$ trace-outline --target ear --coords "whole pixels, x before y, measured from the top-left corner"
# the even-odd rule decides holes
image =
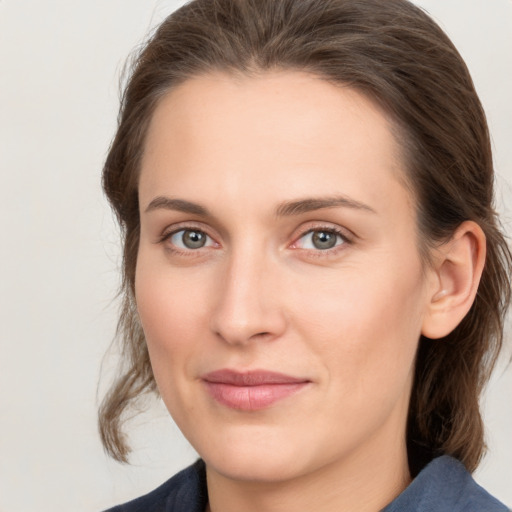
[[[486,251],[486,240],[485,235],[479,225],[472,221],[465,221],[459,226],[450,240],[435,250],[433,257],[432,279],[429,287],[427,308],[422,325],[422,334],[427,337],[433,339],[444,337],[454,330],[468,312],[474,301],[484,266]]]

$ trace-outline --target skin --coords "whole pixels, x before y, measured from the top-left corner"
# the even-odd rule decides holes
[[[418,341],[421,332],[443,335],[457,319],[452,315],[455,292],[464,291],[469,298],[476,289],[453,271],[456,265],[424,268],[419,254],[414,201],[404,184],[400,152],[385,114],[375,104],[354,90],[334,86],[305,72],[272,72],[255,77],[235,77],[217,73],[191,79],[167,94],[156,109],[148,131],[139,184],[141,234],[136,274],[136,299],[159,392],[175,421],[206,463],[211,511],[344,510],[379,511],[410,483],[405,442],[405,426]],[[214,400],[201,379],[205,373],[225,368],[241,371],[265,369],[307,379],[309,384],[297,393],[258,411],[237,411]],[[473,263],[483,259],[473,225],[461,231],[453,249]],[[204,247],[190,248],[183,244],[183,234],[200,231],[206,235]],[[335,247],[321,250],[314,244],[313,233],[330,232]],[[308,199],[337,200],[321,208],[305,202],[293,211],[282,206]],[[194,204],[185,209],[171,198]]]

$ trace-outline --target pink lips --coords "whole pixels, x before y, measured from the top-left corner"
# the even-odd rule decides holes
[[[239,372],[227,369],[223,369],[206,374],[202,378],[208,392],[215,400],[224,405],[231,408],[246,411],[254,411],[263,409],[282,399],[294,394],[302,389],[311,382],[306,379],[293,377],[278,373],[260,370],[245,372]]]

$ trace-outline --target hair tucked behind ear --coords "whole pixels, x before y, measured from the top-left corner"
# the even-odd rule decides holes
[[[124,297],[118,331],[123,347],[123,365],[100,410],[100,428],[105,448],[116,459],[125,461],[129,450],[121,429],[124,413],[139,396],[156,389],[143,336],[135,309],[134,282],[139,237],[138,172],[148,124],[159,100],[173,87],[194,76],[214,70],[250,74],[276,69],[309,71],[335,84],[351,86],[380,103],[394,124],[407,170],[406,180],[417,202],[420,248],[427,259],[430,246],[449,237],[464,220],[477,221],[487,237],[487,260],[477,297],[468,315],[450,335],[441,340],[420,339],[408,424],[409,458],[413,474],[437,454],[452,454],[473,471],[484,451],[483,432],[478,400],[502,345],[504,316],[510,303],[511,254],[499,228],[493,206],[493,177],[492,157],[486,119],[465,64],[447,36],[422,10],[405,0],[193,0],[166,19],[134,60],[133,69],[122,99],[118,127],[103,170],[103,186],[122,228],[124,248],[122,293]]]

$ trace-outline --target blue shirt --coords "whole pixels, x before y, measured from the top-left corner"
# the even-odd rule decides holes
[[[384,508],[381,512],[509,512],[507,507],[493,497],[475,482],[470,474],[460,462],[450,456],[443,456],[433,460],[422,470],[412,482],[394,501]],[[110,509],[105,512],[204,512],[208,500],[206,482],[206,474],[204,462],[200,459],[196,463],[177,474],[165,483],[150,493],[127,503]]]

